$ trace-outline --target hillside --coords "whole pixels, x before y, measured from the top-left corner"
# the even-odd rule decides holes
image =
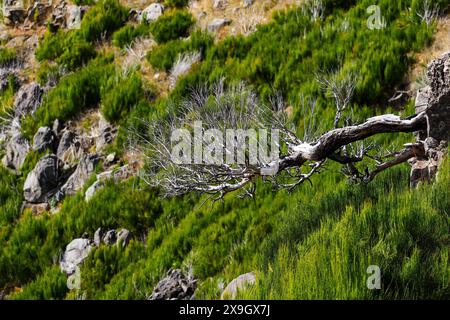
[[[25,9],[8,0],[0,22],[0,291],[1,299],[270,299],[450,299],[450,197],[450,162],[448,155],[450,65],[449,0],[434,1],[436,10],[426,11],[428,0],[378,1],[374,10],[373,1],[175,0],[156,1],[76,0],[25,3]],[[169,136],[176,129],[194,130],[192,123],[201,120],[206,129],[242,129],[280,126],[283,135],[277,177],[264,176],[257,171],[272,161],[248,165],[250,155],[244,154],[245,163],[235,166],[176,165],[166,157],[174,143]],[[367,282],[374,269],[381,270],[380,286],[371,289]]]

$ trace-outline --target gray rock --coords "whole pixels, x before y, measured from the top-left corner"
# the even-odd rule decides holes
[[[16,135],[12,137],[6,146],[6,153],[2,160],[3,165],[8,168],[10,168],[18,172],[22,166],[30,149],[30,146],[27,139],[20,134],[16,134]]]
[[[67,7],[66,22],[66,28],[69,29],[78,29],[80,28],[82,19],[87,10],[87,7],[85,6],[70,5]]]
[[[90,177],[92,173],[94,173],[96,166],[101,158],[96,154],[92,154],[83,156],[74,172],[68,179],[65,184],[61,188],[61,192],[65,195],[72,195],[82,188],[87,181]]]
[[[122,245],[122,247],[123,247],[127,246],[131,237],[131,234],[129,230],[125,229],[121,229],[117,234],[116,246],[117,245]]]
[[[9,85],[12,78],[13,83],[16,87],[20,85],[17,71],[9,68],[0,68],[0,92],[1,92],[6,89]]]
[[[151,295],[149,300],[189,300],[194,299],[194,295],[196,288],[196,281],[191,274],[186,274],[179,269],[175,269],[173,270],[169,270],[165,278],[158,282]]]
[[[36,151],[41,152],[46,150],[47,149],[54,151],[56,144],[57,146],[57,141],[56,137],[53,132],[49,127],[43,127],[39,128],[35,135],[33,139],[33,150]]]
[[[55,155],[46,155],[36,165],[34,169],[28,174],[24,184],[24,197],[26,201],[33,203],[40,203],[48,201],[49,197],[56,193],[59,180],[61,176],[61,164]]]
[[[95,231],[94,236],[94,243],[96,246],[100,246],[101,242],[102,239],[104,235],[103,232],[102,228],[99,228]]]
[[[10,7],[4,6],[3,9],[3,21],[5,25],[12,26],[17,26],[22,23],[24,22],[26,15],[26,10],[22,8],[18,7]]]
[[[10,36],[8,32],[4,31],[5,32],[0,32],[0,43],[4,43],[8,41],[10,38]]]
[[[213,4],[213,8],[217,10],[223,10],[227,7],[228,3],[228,1],[226,0],[214,0]]]
[[[112,143],[115,138],[117,134],[117,129],[110,125],[106,125],[101,128],[100,132],[95,141],[97,151],[101,151],[108,145]]]
[[[103,188],[104,186],[104,184],[103,183],[99,181],[96,181],[86,190],[85,195],[85,201],[87,202],[91,200],[93,196],[97,193],[97,191]]]
[[[52,130],[55,135],[55,136],[60,137],[62,133],[63,129],[63,123],[58,119],[56,119],[53,123]],[[59,145],[58,146],[59,148]]]
[[[241,291],[250,286],[254,285],[256,281],[255,273],[254,272],[250,272],[250,273],[243,274],[239,276],[230,282],[224,290],[221,296],[221,300],[228,299],[235,299],[238,293],[238,291]]]
[[[89,239],[77,238],[79,239],[75,239],[67,245],[66,249],[60,262],[60,269],[68,275],[75,273],[76,267],[82,263],[88,256],[90,252],[93,248]]]
[[[215,32],[227,25],[229,25],[231,22],[232,21],[228,19],[218,18],[212,21],[207,25],[208,31],[213,32]]]
[[[43,90],[38,83],[34,82],[27,85],[22,86],[19,90],[15,99],[14,105],[15,115],[20,116],[31,114],[33,114],[40,105],[43,93]]]
[[[112,230],[107,231],[103,238],[103,242],[107,245],[112,245],[116,243],[117,239],[116,231],[114,229]]]
[[[244,0],[242,1],[242,5],[245,9],[246,8],[252,5],[254,1],[252,0]]]
[[[76,134],[70,131],[64,131],[60,140],[57,150],[57,157],[66,163],[70,163],[78,160],[81,155],[81,145]]]
[[[139,22],[143,22],[145,20],[146,22],[150,22],[155,21],[162,15],[164,11],[164,6],[161,4],[157,3],[153,3],[140,12],[138,19]]]

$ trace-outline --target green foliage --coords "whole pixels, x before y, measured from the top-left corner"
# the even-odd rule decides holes
[[[65,121],[90,107],[97,105],[100,101],[100,88],[107,78],[113,74],[114,68],[110,63],[111,61],[110,57],[99,57],[78,71],[63,77],[56,87],[51,90],[46,97],[42,105],[35,114],[24,119],[23,130],[27,136],[32,137],[36,131],[41,126],[50,126],[56,118]]]
[[[95,42],[102,40],[102,37],[108,37],[125,23],[128,14],[126,9],[121,5],[118,0],[100,0],[89,10],[83,18],[80,29],[67,31],[63,30],[48,30],[41,41],[36,51],[36,58],[41,61],[46,60],[53,60],[70,70],[74,70],[96,57]]]
[[[110,181],[87,203],[82,192],[65,199],[59,212],[35,217],[28,212],[20,213],[23,180],[40,156],[31,152],[18,179],[5,169],[0,169],[0,287],[10,285],[21,286],[23,291],[10,297],[20,299],[76,298],[79,293],[90,299],[144,299],[170,267],[193,268],[194,275],[199,279],[196,298],[212,299],[220,297],[220,285],[243,273],[257,271],[259,283],[251,289],[240,294],[241,298],[391,299],[448,298],[450,278],[448,236],[449,214],[450,163],[448,158],[441,169],[437,183],[410,190],[408,185],[409,169],[407,165],[397,167],[380,175],[371,184],[351,185],[338,173],[338,166],[330,164],[325,172],[292,193],[274,192],[269,185],[258,183],[256,198],[244,201],[229,194],[222,203],[200,205],[205,199],[194,194],[174,199],[160,199],[157,190],[148,189],[138,177],[116,184]],[[42,106],[35,115],[24,120],[24,128],[30,137],[40,125],[49,125],[56,118],[67,120],[84,110],[100,103],[103,114],[110,120],[126,125],[137,125],[136,119],[159,119],[166,109],[187,95],[193,86],[225,76],[228,82],[244,80],[257,89],[263,99],[274,89],[283,92],[294,111],[293,120],[300,133],[308,121],[301,107],[301,95],[318,97],[317,116],[321,123],[321,133],[333,122],[334,104],[319,88],[314,77],[315,73],[342,66],[342,72],[355,71],[359,74],[356,96],[351,106],[357,120],[377,113],[376,104],[386,101],[389,89],[400,82],[411,61],[412,51],[419,50],[430,41],[433,29],[413,19],[414,14],[408,10],[411,1],[378,1],[388,22],[385,30],[367,30],[366,8],[373,3],[369,0],[349,2],[326,0],[329,15],[322,21],[313,22],[296,9],[276,14],[273,21],[248,37],[231,37],[214,45],[211,36],[195,31],[187,41],[179,40],[181,29],[187,30],[188,14],[177,12],[164,16],[159,30],[155,32],[158,22],[151,25],[152,33],[161,34],[160,45],[147,55],[150,62],[157,69],[169,69],[180,53],[196,50],[202,51],[203,61],[176,85],[171,93],[155,102],[145,99],[146,88],[137,72],[118,77],[111,58],[98,57],[60,80],[59,84],[49,92]],[[93,250],[82,266],[82,290],[67,292],[65,277],[58,269],[57,262],[61,252],[69,242],[87,232],[91,235],[99,228],[128,228],[134,236],[126,248],[101,246]],[[367,266],[380,265],[382,272],[382,289],[375,292],[366,288]],[[381,135],[371,140],[382,146],[400,146],[413,139],[412,134]],[[54,44],[49,36],[44,60],[56,60],[64,54],[64,32]],[[133,40],[135,30],[126,26],[112,37],[119,47]],[[42,80],[52,73],[52,65],[42,66]],[[346,31],[339,27],[346,21],[350,25]]]
[[[4,48],[0,48],[0,68],[4,67],[12,63],[16,60],[16,52],[14,49]]]
[[[85,15],[82,20],[81,27],[78,31],[85,40],[89,42],[99,41],[104,36],[108,37],[110,35],[124,24],[128,17],[128,12],[126,8],[122,6],[118,0],[99,0]]]
[[[95,0],[72,0],[73,3],[77,5],[93,5],[95,2]]]
[[[189,5],[189,0],[166,0],[165,3],[166,6],[171,7],[175,7],[179,8],[186,7]]]
[[[177,10],[168,14],[160,16],[156,21],[150,24],[150,30],[155,39],[159,43],[165,43],[171,40],[179,39],[180,38],[189,36],[189,31],[195,21],[191,14],[185,11]]]
[[[123,27],[114,33],[112,39],[112,43],[116,46],[120,48],[124,48],[132,43],[136,38],[148,35],[150,33],[150,29],[149,25],[143,23],[136,26],[132,25],[127,25]]]
[[[211,35],[200,31],[196,31],[191,34],[189,40],[172,40],[155,48],[148,53],[147,58],[152,66],[157,69],[169,70],[172,66],[180,54],[186,52],[199,51],[203,57],[206,52],[213,44],[213,39]]]
[[[125,119],[131,109],[139,100],[143,98],[143,90],[141,78],[135,71],[127,76],[123,76],[119,74],[114,77],[109,78],[108,80],[102,88],[101,93],[102,106],[101,111],[102,113],[108,121],[115,122]]]

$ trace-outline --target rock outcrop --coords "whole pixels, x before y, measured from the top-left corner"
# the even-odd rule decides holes
[[[2,160],[3,165],[8,168],[12,169],[18,172],[22,166],[30,149],[29,141],[20,134],[15,134],[9,141],[6,146],[6,153]]]
[[[85,238],[79,238],[74,240],[68,244],[60,262],[60,269],[68,275],[74,274],[78,265],[79,265],[87,258],[93,247],[91,241]]]
[[[213,32],[215,32],[219,30],[225,26],[230,24],[231,22],[231,20],[222,18],[219,18],[215,19],[209,23],[208,23],[207,27],[208,31]]]
[[[82,157],[76,169],[66,182],[61,188],[60,192],[64,195],[72,195],[82,188],[87,181],[91,175],[95,171],[96,165],[100,162],[100,157],[96,154],[90,154]]]
[[[24,184],[24,196],[25,200],[31,203],[40,203],[48,201],[51,196],[56,193],[61,176],[61,164],[58,158],[54,155],[47,155],[42,158],[28,175]]]
[[[162,4],[158,3],[153,3],[141,11],[137,11],[137,20],[140,22],[150,22],[155,21],[162,15],[164,11],[164,7]]]
[[[196,289],[196,285],[197,281],[193,277],[192,275],[185,273],[179,269],[172,269],[174,270],[169,270],[165,278],[164,278],[157,284],[148,300],[190,300],[194,299],[194,294]]]
[[[33,139],[33,150],[40,152],[44,151],[48,149],[52,151],[54,151],[55,148],[57,144],[57,139],[51,128],[47,127],[42,127],[40,128],[39,128],[35,135]]]
[[[224,290],[221,296],[221,300],[228,299],[235,299],[239,291],[241,291],[250,286],[254,285],[256,281],[256,277],[254,272],[248,272],[250,273],[243,274],[232,280],[227,286]]]
[[[414,158],[409,161],[412,166],[410,181],[411,187],[417,187],[420,182],[428,182],[433,180],[438,173],[438,169],[446,153],[449,137],[450,139],[450,53],[446,53],[442,57],[431,62],[428,67],[427,71],[427,75],[430,85],[418,91],[416,99],[416,114],[425,112],[427,116],[427,131],[422,131],[417,133],[418,140],[423,142],[425,153],[423,156]]]
[[[16,96],[14,104],[15,115],[19,117],[24,115],[33,114],[40,105],[43,93],[43,90],[38,83],[32,81],[32,83],[22,86],[19,90]]]

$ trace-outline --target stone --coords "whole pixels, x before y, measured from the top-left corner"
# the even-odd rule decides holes
[[[419,91],[416,100],[416,114],[425,111],[428,116],[428,132],[424,132],[419,135],[419,139],[423,140],[427,137],[432,137],[439,141],[443,140],[448,141],[450,137],[450,52],[435,60],[433,60],[428,66],[427,71],[427,75],[430,85],[427,87]]]
[[[85,201],[87,202],[91,200],[93,196],[97,193],[97,191],[103,188],[104,186],[104,184],[103,183],[99,181],[96,181],[86,190],[85,195]]]
[[[56,193],[56,189],[58,185],[61,174],[60,167],[61,169],[61,164],[55,155],[47,155],[40,159],[33,170],[28,175],[25,181],[23,191],[24,189],[24,196],[25,200],[31,203],[40,203],[48,201],[49,197]]]
[[[88,155],[84,155],[80,161],[76,169],[66,182],[61,188],[61,192],[65,195],[74,195],[77,191],[81,189],[90,177],[92,173],[94,173],[96,166],[101,158],[96,154],[90,154]]]
[[[28,140],[20,134],[15,134],[6,145],[6,153],[2,160],[3,165],[8,168],[15,170],[17,173],[20,170],[25,160],[29,150],[30,150],[30,146]]]
[[[55,135],[55,136],[60,137],[63,131],[63,124],[59,119],[55,119],[52,126],[52,130]],[[59,148],[59,145],[58,146]]]
[[[87,7],[85,6],[70,5],[67,7],[66,20],[66,28],[69,29],[78,29],[80,28],[82,19],[87,10]]]
[[[252,5],[254,1],[252,0],[243,0],[241,4],[242,6],[242,7],[246,8]]]
[[[172,269],[174,270],[169,270],[165,278],[164,278],[158,282],[148,300],[190,300],[194,299],[194,295],[196,288],[196,281],[191,274],[187,274],[179,269]]]
[[[100,246],[101,242],[102,239],[104,235],[103,232],[102,228],[99,228],[95,231],[94,236],[94,243],[96,246]]]
[[[148,22],[156,21],[163,13],[164,11],[164,7],[162,4],[156,3],[152,3],[147,7],[143,10],[142,10],[138,16],[138,21],[141,22],[145,21]]]
[[[43,93],[43,90],[37,82],[33,82],[29,84],[22,86],[19,90],[15,99],[14,104],[15,115],[19,117],[30,114],[34,113],[40,105]]]
[[[102,128],[101,129],[99,134],[96,138],[95,140],[96,148],[97,151],[101,151],[108,145],[112,143],[115,138],[117,133],[117,129],[110,125],[107,125]]]
[[[223,10],[227,7],[228,3],[228,1],[226,0],[214,0],[213,3],[213,8],[216,10]]]
[[[111,245],[115,244],[117,240],[116,232],[113,228],[113,230],[109,230],[104,236],[102,240],[107,245]]]
[[[6,32],[0,32],[0,43],[4,43],[8,41],[9,41],[10,37],[9,33],[5,31]]]
[[[55,147],[57,144],[57,139],[51,128],[47,127],[42,127],[40,128],[39,128],[35,135],[33,139],[33,150],[35,151],[42,152],[48,149],[52,151],[54,151]]]
[[[81,238],[77,238],[79,239],[75,239],[67,245],[66,249],[60,262],[60,269],[68,275],[75,273],[76,269],[88,256],[93,247],[89,239]]]
[[[26,12],[24,8],[18,7],[14,7],[4,6],[3,9],[3,21],[5,25],[12,26],[17,26],[22,23],[24,22],[26,16]]]
[[[248,272],[250,273],[243,274],[232,280],[227,286],[224,290],[221,296],[222,301],[223,300],[228,299],[235,299],[238,293],[238,291],[241,291],[250,286],[254,285],[256,281],[256,277],[254,272]]]
[[[116,244],[117,246],[122,245],[122,247],[123,247],[127,246],[131,237],[131,234],[129,230],[125,229],[121,229],[118,233],[117,231],[117,237]]]
[[[56,156],[61,160],[66,163],[72,163],[78,160],[81,156],[82,151],[80,143],[76,134],[70,131],[64,131],[58,145]]]
[[[115,153],[111,153],[110,155],[109,153],[105,160],[104,164],[107,166],[108,166],[114,163],[116,159],[116,155]]]
[[[229,25],[231,22],[231,20],[227,19],[219,18],[217,18],[215,19],[209,23],[208,23],[207,27],[208,31],[213,32],[215,32],[219,30],[225,26]]]

